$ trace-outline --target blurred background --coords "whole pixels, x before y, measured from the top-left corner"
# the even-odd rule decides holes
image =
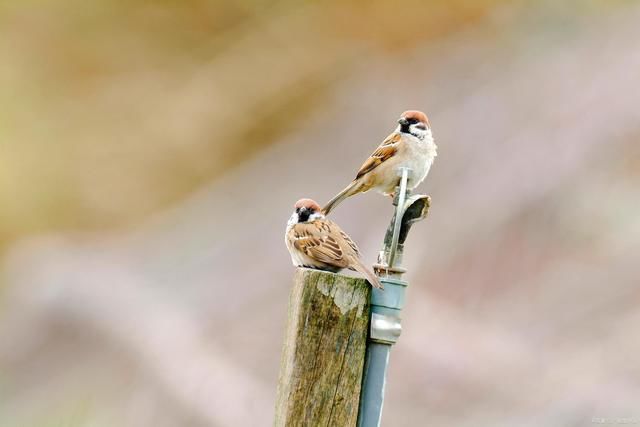
[[[361,163],[393,128],[401,111],[420,108],[429,114],[440,155],[421,189],[433,198],[430,217],[411,231],[406,250],[409,290],[402,337],[392,353],[383,421],[386,426],[587,426],[597,418],[640,417],[640,113],[640,25],[640,3],[623,1],[509,2],[494,0],[329,2],[240,0],[131,2],[111,0],[21,1],[0,2],[0,426],[271,426],[288,297],[293,270],[282,236],[295,199],[305,196],[324,202],[350,181]],[[372,193],[353,198],[338,208],[333,217],[359,243],[366,260],[373,264],[392,211],[388,199]]]

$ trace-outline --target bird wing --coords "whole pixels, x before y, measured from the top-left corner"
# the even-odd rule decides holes
[[[401,139],[401,135],[395,131],[385,139],[380,145],[363,164],[356,175],[356,179],[357,179],[374,169],[382,163],[392,157],[398,150],[398,145]]]
[[[309,257],[320,262],[330,265],[342,268],[346,267],[348,263],[344,256],[344,252],[339,242],[341,230],[334,224],[326,220],[318,220],[308,223],[300,223],[295,225],[293,229],[293,243],[294,247]]]
[[[347,245],[352,249],[356,256],[360,256],[359,249],[355,243],[344,231],[340,230],[339,229],[340,234]]]

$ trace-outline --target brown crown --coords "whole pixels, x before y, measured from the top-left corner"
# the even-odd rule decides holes
[[[316,201],[313,200],[308,198],[302,198],[295,203],[294,208],[295,209],[302,207],[304,207],[310,210],[316,211],[316,212],[321,210],[321,208]]]
[[[409,110],[402,113],[401,117],[403,117],[407,119],[414,119],[418,121],[423,123],[429,127],[430,127],[430,123],[426,114],[420,111],[416,110]]]

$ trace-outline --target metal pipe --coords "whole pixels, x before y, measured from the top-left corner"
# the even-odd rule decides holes
[[[386,379],[386,374],[391,346],[392,345],[372,342],[368,345],[362,389],[360,400],[360,404],[358,420],[358,427],[379,427],[381,422],[381,417],[384,400],[384,394]]]
[[[412,224],[425,218],[430,204],[428,195],[407,195],[407,182],[411,171],[407,168],[399,168],[398,173],[400,180],[394,203],[396,207],[394,216],[386,232],[382,250],[374,268],[384,286],[384,290],[373,288],[371,296],[371,316],[370,333],[367,346],[358,417],[358,427],[380,427],[387,370],[391,347],[399,338],[402,328],[400,314],[404,305],[407,282],[400,279],[405,271],[402,266],[403,246],[410,228]]]
[[[389,270],[387,269],[387,277],[382,277],[381,281],[384,285],[384,291],[373,289],[371,299],[371,319],[370,336],[368,340],[359,410],[358,421],[358,427],[380,427],[386,380],[386,375],[391,347],[399,338],[401,331],[401,321],[399,315],[404,303],[404,294],[407,283],[397,278],[389,277]],[[393,268],[396,258],[405,205],[409,169],[402,168],[398,170],[400,177],[399,187],[396,187],[396,209],[393,221],[393,232],[391,240],[385,239],[383,251],[386,255],[386,264],[388,268]]]
[[[399,169],[401,174],[400,185],[398,196],[398,202],[396,207],[396,211],[394,225],[393,236],[390,249],[388,263],[388,267],[394,267],[394,265],[402,221],[402,216],[405,203],[409,170],[410,169],[404,167]]]
[[[399,316],[404,304],[407,282],[393,278],[380,278],[385,290],[373,289],[371,299],[371,321],[370,334],[367,346],[362,387],[360,400],[358,422],[358,427],[375,427],[380,425],[387,368],[391,347],[397,340],[402,332],[401,320]]]

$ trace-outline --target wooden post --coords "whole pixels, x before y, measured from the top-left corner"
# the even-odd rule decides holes
[[[290,296],[287,326],[280,370],[276,407],[275,426],[356,426],[369,320],[370,285],[363,279],[298,267]]]

